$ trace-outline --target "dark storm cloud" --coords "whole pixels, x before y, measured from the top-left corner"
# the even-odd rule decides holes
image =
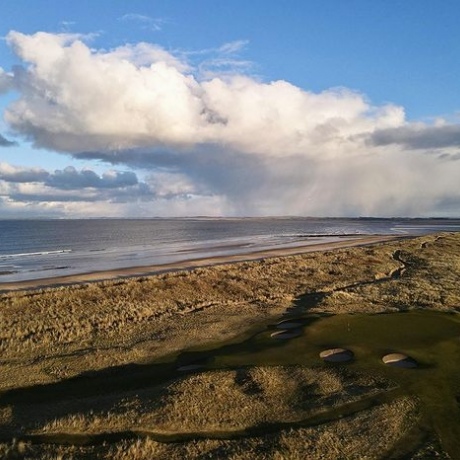
[[[254,154],[250,156],[241,153],[218,145],[201,145],[186,151],[182,150],[156,149],[135,149],[113,152],[85,152],[73,155],[75,158],[89,160],[100,160],[114,164],[124,164],[133,167],[148,170],[166,171],[172,174],[185,174],[194,185],[195,192],[204,194],[215,193],[238,199],[266,185],[266,178],[269,173],[270,162],[266,159],[261,155]],[[271,162],[277,162],[286,164],[290,160],[279,161],[273,158]],[[275,185],[273,179],[270,184]],[[294,179],[290,179],[291,184]]]
[[[411,125],[397,128],[378,130],[373,133],[370,137],[371,144],[375,146],[383,146],[397,144],[409,149],[421,150],[437,149],[455,147],[460,147],[460,125],[424,126],[409,126]]]
[[[111,189],[134,186],[138,183],[138,178],[134,172],[108,172],[100,176],[93,171],[88,169],[79,171],[72,167],[68,167],[63,170],[57,170],[48,176],[44,183],[51,187],[64,190],[77,190],[82,188]]]
[[[100,176],[92,170],[86,169],[79,171],[72,167],[68,167],[62,170],[57,170],[51,173],[43,169],[35,168],[16,167],[5,163],[0,163],[0,180],[12,183],[41,183],[51,188],[63,190],[76,190],[88,188],[101,189],[115,189],[136,186],[139,182],[135,172],[125,171],[113,171],[105,172]]]
[[[104,201],[114,203],[125,203],[135,200],[140,201],[149,200],[156,195],[149,185],[139,181],[135,173],[128,171],[109,171],[99,175],[93,171],[87,169],[79,171],[72,167],[68,167],[62,170],[57,170],[51,173],[43,169],[12,166],[6,163],[0,163],[0,186],[3,182],[3,186],[0,190],[3,195],[16,202],[99,202]]]
[[[89,191],[84,190],[75,194],[75,190],[65,190],[46,188],[39,192],[34,191],[29,193],[18,191],[14,191],[9,194],[9,198],[17,202],[59,202],[63,203],[68,202],[92,202],[97,203],[101,202],[122,203],[128,203],[134,200],[138,201],[151,200],[154,195],[146,184],[137,184],[136,186],[117,190],[111,190],[101,189]]]

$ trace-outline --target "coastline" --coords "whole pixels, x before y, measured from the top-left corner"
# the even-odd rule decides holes
[[[460,372],[456,364],[459,350],[460,318],[460,232],[366,238],[328,244],[185,262],[183,266],[147,267],[155,272],[146,274],[146,267],[107,273],[94,273],[66,285],[53,278],[49,285],[10,290],[0,296],[2,369],[0,377],[0,452],[26,452],[30,458],[52,459],[58,455],[125,460],[132,458],[194,458],[218,451],[214,459],[235,454],[242,458],[256,458],[261,449],[274,458],[282,445],[289,458],[330,458],[346,449],[356,459],[373,449],[375,458],[387,458],[390,451],[398,458],[429,458],[459,451],[460,411],[456,402]],[[385,367],[380,357],[389,352],[408,352],[421,366],[415,371]],[[343,346],[354,353],[355,360],[343,365],[320,362],[320,350]],[[284,319],[302,322],[300,335],[285,342],[271,339]]]
[[[149,276],[165,273],[223,264],[258,260],[267,258],[291,256],[351,247],[357,247],[416,237],[408,235],[373,235],[371,236],[344,237],[341,241],[300,245],[293,247],[274,248],[226,255],[211,256],[163,264],[127,267],[100,271],[90,271],[71,275],[47,277],[11,282],[0,282],[0,294],[4,294],[10,291],[34,290],[94,282],[98,282],[123,278],[129,278]]]

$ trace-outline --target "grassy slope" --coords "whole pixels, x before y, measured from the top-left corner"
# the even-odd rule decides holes
[[[364,312],[390,311],[421,308],[460,312],[460,234],[445,234],[363,247],[210,267],[143,278],[96,283],[31,292],[15,292],[0,296],[0,344],[3,371],[0,376],[0,388],[7,389],[57,382],[80,373],[131,363],[145,363],[192,346],[222,342],[238,336],[260,323],[293,311]],[[322,447],[316,454],[340,459],[337,429],[341,422],[332,422],[318,428],[284,430],[264,441],[257,437],[241,441],[207,441],[187,442],[173,446],[150,441],[117,443],[99,453],[110,458],[131,458],[136,448],[140,458],[183,458],[189,452],[215,452],[228,452],[228,458],[244,458],[244,452],[251,452],[251,458],[276,458],[276,452],[289,452],[288,458],[304,458],[298,443],[305,437],[304,429]],[[104,414],[117,412],[109,405],[106,412],[95,414],[93,409],[82,407],[78,416],[64,402],[57,412],[30,417],[36,408],[24,414],[15,405],[0,407],[0,418],[3,422],[2,431],[7,433],[15,425],[28,425],[29,429],[50,431],[54,427],[69,428],[68,424],[74,423],[74,429],[85,431],[103,422],[104,428],[131,428],[129,410],[133,410],[133,400],[128,398],[124,409],[119,396],[117,417],[104,420]],[[406,400],[401,407],[397,400],[374,410],[388,411],[406,423],[406,414],[414,414],[414,403]],[[195,403],[205,397],[207,387],[201,385],[187,393],[184,389],[172,399],[162,396],[162,402],[184,399],[182,407],[195,395]],[[351,452],[364,452],[366,441],[352,438],[347,445]],[[34,452],[30,446],[5,444],[1,447],[7,456],[24,448]],[[162,411],[149,409],[143,416],[158,421]],[[266,442],[273,447],[265,457],[257,453]],[[258,412],[249,410],[246,423],[260,423],[248,416]],[[236,398],[231,391],[223,394],[226,401]],[[379,443],[380,448],[372,458],[377,458],[386,451]],[[369,409],[353,417],[369,417]],[[260,407],[249,397],[249,408]],[[387,415],[389,426],[399,427],[398,423],[390,424],[393,416]],[[266,392],[269,387],[269,380],[261,384]],[[78,457],[78,448],[67,448]],[[392,433],[392,443],[397,441],[398,433]],[[356,427],[351,422],[349,437]],[[61,448],[50,448],[49,452],[56,452]],[[43,445],[41,455],[49,448]],[[140,417],[135,410],[131,416]],[[183,385],[191,385],[186,378]],[[175,420],[180,420],[180,410]]]

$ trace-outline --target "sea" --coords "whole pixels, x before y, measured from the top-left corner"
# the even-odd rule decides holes
[[[320,218],[268,217],[264,218],[230,218],[118,219],[20,220],[0,220],[0,284],[14,282],[141,266],[160,265],[202,258],[248,253],[279,248],[289,248],[311,244],[330,243],[357,236],[384,235],[421,235],[443,231],[460,232],[460,219],[428,219]]]

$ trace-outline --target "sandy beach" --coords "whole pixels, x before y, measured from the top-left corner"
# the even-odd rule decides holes
[[[378,235],[379,236],[343,237],[339,242],[300,245],[289,248],[281,248],[266,250],[257,250],[253,252],[195,259],[160,265],[136,266],[110,270],[89,272],[66,276],[56,276],[48,278],[44,277],[31,280],[12,282],[0,282],[0,293],[14,290],[33,289],[59,286],[121,278],[141,276],[148,276],[160,273],[182,270],[187,270],[199,267],[275,257],[286,256],[333,249],[337,248],[354,247],[403,238],[393,235],[386,236]]]
[[[459,372],[454,363],[459,352],[460,320],[460,233],[442,233],[415,238],[375,237],[349,240],[325,246],[308,246],[173,264],[85,274],[79,276],[0,285],[0,339],[2,372],[0,376],[0,455],[50,459],[60,455],[75,458],[227,458],[361,458],[454,458],[459,446]],[[417,369],[398,369],[383,365],[382,355],[399,352],[409,354],[419,365]],[[342,348],[352,351],[353,359],[346,363],[328,363],[319,358],[322,350]],[[271,338],[282,320],[301,323],[296,334],[286,334],[287,341]],[[411,325],[421,333],[408,334]]]

